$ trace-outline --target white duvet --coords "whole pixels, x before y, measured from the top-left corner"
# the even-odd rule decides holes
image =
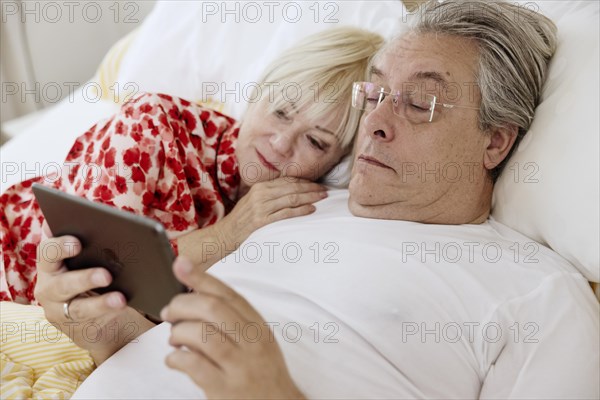
[[[480,225],[449,226],[354,218],[347,209],[347,190],[331,191],[329,198],[319,203],[315,215],[274,223],[255,232],[239,249],[209,270],[244,295],[273,327],[275,337],[282,348],[289,368],[300,389],[310,398],[599,398],[599,306],[584,278],[557,254],[492,220]],[[169,325],[162,324],[140,337],[138,342],[129,344],[100,367],[84,382],[73,398],[199,398],[203,394],[186,376],[168,369],[162,362],[169,349],[168,343]]]

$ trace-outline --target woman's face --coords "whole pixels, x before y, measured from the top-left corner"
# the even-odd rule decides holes
[[[331,169],[343,157],[344,153],[334,130],[339,126],[342,111],[333,109],[329,116],[315,120],[310,120],[300,111],[295,110],[292,105],[286,108],[268,112],[269,101],[264,101],[250,106],[242,122],[236,149],[242,187],[249,187],[256,183],[274,179],[281,176],[289,176],[307,179],[314,181]]]

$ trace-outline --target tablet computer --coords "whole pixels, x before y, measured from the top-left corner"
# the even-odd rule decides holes
[[[33,190],[40,207],[54,236],[71,235],[77,237],[82,245],[82,252],[74,257],[65,259],[65,265],[70,270],[94,267],[104,267],[111,273],[113,280],[110,286],[93,290],[99,293],[119,291],[125,295],[129,306],[138,309],[155,317],[159,316],[160,311],[176,294],[186,291],[185,286],[178,282],[172,271],[172,265],[174,254],[162,224],[152,219],[89,200],[34,183]],[[40,249],[43,257],[44,249]]]

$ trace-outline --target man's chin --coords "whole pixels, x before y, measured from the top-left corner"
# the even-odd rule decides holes
[[[399,219],[393,213],[393,208],[386,205],[379,204],[375,199],[369,199],[369,203],[362,203],[354,198],[350,197],[348,201],[348,207],[351,214],[357,217],[367,218],[374,219]]]
[[[372,217],[372,213],[378,208],[376,207],[382,203],[374,194],[376,194],[377,190],[367,183],[353,177],[350,182],[349,187],[349,193],[348,206],[351,213],[356,216],[361,217]]]
[[[348,206],[349,210],[354,216],[367,218],[382,219],[398,219],[396,214],[399,203],[399,199],[393,196],[393,193],[386,193],[386,188],[390,188],[385,183],[377,182],[372,179],[366,179],[360,174],[352,176],[349,186],[349,193]]]
[[[380,185],[372,179],[369,179],[362,174],[354,171],[353,172],[348,186],[350,201],[360,204],[369,205],[376,205],[377,201],[376,196],[382,189]]]
[[[363,217],[367,218],[369,217],[368,213],[368,209],[364,207],[360,204],[356,202],[350,197],[348,201],[348,208],[352,215],[359,217]]]

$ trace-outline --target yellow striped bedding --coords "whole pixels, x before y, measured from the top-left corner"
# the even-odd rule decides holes
[[[43,310],[40,306],[25,305],[9,302],[0,302],[0,399],[69,399],[80,384],[96,367],[88,352],[78,347],[66,336],[45,319]]]

